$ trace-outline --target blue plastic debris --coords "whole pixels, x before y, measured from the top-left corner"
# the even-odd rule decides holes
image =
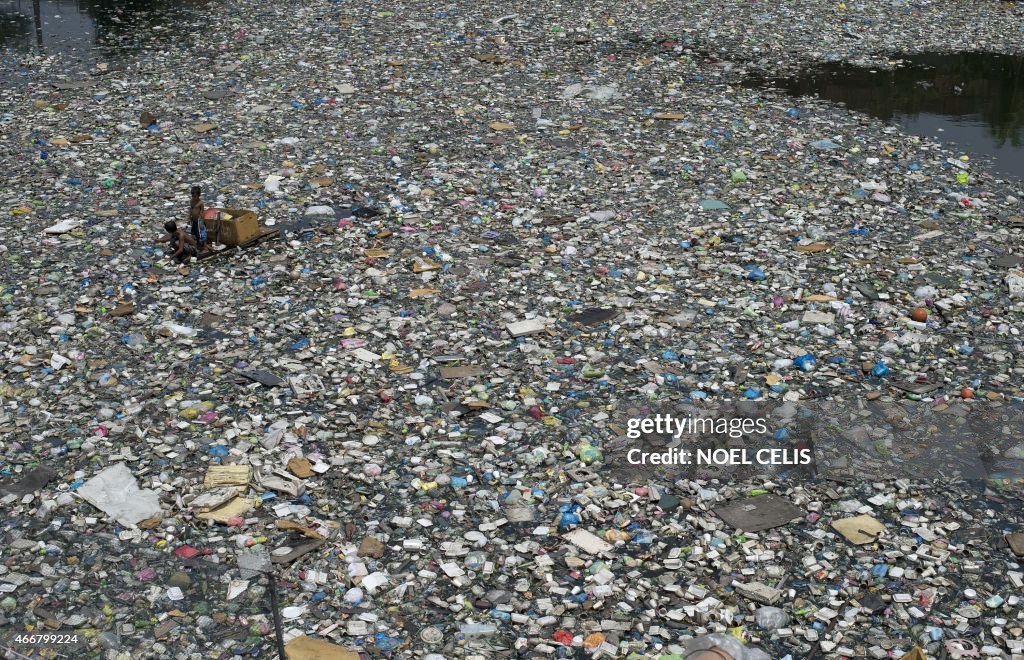
[[[794,359],[794,365],[802,371],[807,372],[814,370],[816,360],[814,355],[809,353],[800,356]]]
[[[763,281],[767,279],[767,275],[762,269],[758,267],[754,267],[748,271],[747,278],[753,281]]]

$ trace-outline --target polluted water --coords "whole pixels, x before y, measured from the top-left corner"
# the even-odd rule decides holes
[[[842,99],[740,84],[752,76],[779,81],[831,61],[871,71],[919,52],[1021,54],[1022,2],[655,0],[646,3],[354,2],[348,0],[160,2],[0,0],[0,593],[0,646],[12,657],[204,660],[282,658],[732,660],[1021,658],[1024,653],[1024,362],[1024,213],[1020,181],[968,145],[943,143],[897,122]],[[971,81],[993,80],[988,64],[951,75],[950,100],[928,99],[927,109],[981,95]]]
[[[964,53],[922,53],[893,58],[889,69],[871,68],[842,63],[815,65],[795,75],[769,80],[753,78],[745,82],[750,88],[766,85],[792,96],[817,96],[898,126],[907,133],[954,144],[961,149],[984,158],[995,173],[1024,180],[1024,56],[969,52]]]
[[[6,61],[0,72],[0,83],[7,85],[25,84],[31,72],[38,72],[55,67],[62,75],[68,73],[109,75],[119,67],[127,53],[165,46],[181,39],[207,5],[207,0],[11,0],[0,4],[0,61]],[[97,63],[105,66],[96,70]]]

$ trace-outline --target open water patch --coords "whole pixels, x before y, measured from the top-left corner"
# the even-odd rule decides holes
[[[147,48],[172,46],[197,33],[201,26],[208,0],[2,0],[0,4],[0,82],[13,83],[49,57],[60,55],[67,74],[77,70],[87,71],[99,63],[115,66],[130,53]]]
[[[893,70],[868,69],[842,63],[820,65],[792,77],[747,79],[746,86],[759,87],[769,86],[794,96],[811,96],[842,103],[850,109],[899,125],[904,132],[955,144],[960,150],[992,160],[995,172],[1024,181],[1024,56],[964,52],[952,54],[920,54],[901,58],[898,66]]]

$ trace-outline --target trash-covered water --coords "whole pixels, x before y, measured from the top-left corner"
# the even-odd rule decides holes
[[[0,4],[0,59],[18,62],[21,76],[27,76],[27,69],[37,65],[40,60],[60,53],[69,68],[93,69],[98,63],[117,64],[125,53],[148,47],[177,42],[193,25],[191,19],[207,4],[206,0],[8,0]],[[5,72],[0,81],[15,82],[19,76]]]
[[[902,58],[899,66],[891,70],[870,69],[842,63],[822,65],[790,78],[747,81],[754,86],[768,83],[782,91],[797,96],[816,95],[823,99],[840,102],[853,110],[896,123],[907,133],[953,143],[968,152],[990,158],[996,172],[1024,179],[1024,57],[987,53],[965,52],[953,54],[923,54]]]
[[[137,27],[87,41],[84,53],[25,45],[0,65],[24,84],[0,86],[0,264],[0,649],[37,653],[16,629],[79,634],[76,648],[50,649],[75,658],[418,658],[428,660],[519,657],[674,660],[711,641],[736,660],[937,657],[967,643],[989,658],[1024,654],[1024,492],[1015,470],[1024,457],[1024,341],[1019,332],[1024,306],[1024,194],[972,159],[830,102],[717,84],[747,54],[778,75],[857,34],[843,54],[853,62],[914,47],[1017,49],[1024,16],[981,1],[968,12],[952,4],[792,2],[537,3],[514,15],[508,2],[230,1],[164,23],[147,12],[117,14]],[[187,222],[192,185],[201,185],[212,250],[181,265],[163,247],[165,221]]]

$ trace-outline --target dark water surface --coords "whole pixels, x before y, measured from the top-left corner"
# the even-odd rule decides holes
[[[907,133],[954,143],[966,152],[988,157],[997,173],[1024,180],[1024,57],[979,53],[925,54],[900,58],[904,65],[894,71],[872,70],[843,64],[825,65],[791,78],[748,80],[748,86],[769,85],[795,96],[814,96],[842,103],[851,109],[898,124]]]
[[[790,78],[746,80],[750,87],[770,85],[795,96],[816,95],[901,126],[906,132],[953,143],[966,152],[988,157],[997,173],[1024,180],[1024,57],[979,53],[913,55],[902,59],[904,65],[892,71],[866,69],[844,64],[824,65]],[[178,43],[204,29],[203,8],[208,0],[0,0],[0,83],[13,83],[28,76],[30,64],[18,63],[18,57],[30,53],[43,55],[61,53],[68,68],[52,72],[54,76],[89,70],[101,61],[115,66],[127,52]]]
[[[73,69],[77,63],[84,70],[102,62],[114,64],[127,53],[144,47],[174,42],[195,32],[202,19],[202,10],[207,0],[0,0],[0,54],[4,71],[0,74],[4,82],[12,82],[27,73],[25,64],[17,65],[19,56],[27,54],[46,55],[61,54]],[[54,71],[55,76],[64,72]]]

